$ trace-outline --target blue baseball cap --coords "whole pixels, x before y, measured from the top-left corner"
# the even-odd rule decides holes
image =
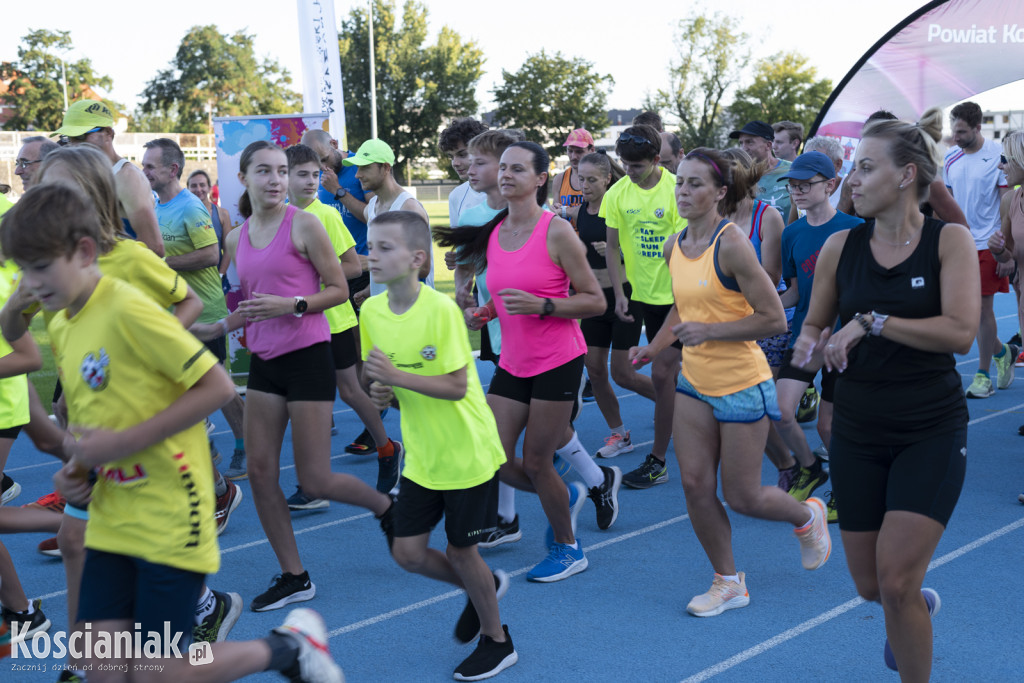
[[[800,155],[793,161],[790,168],[784,175],[780,176],[780,180],[788,179],[807,180],[819,174],[828,179],[835,178],[835,168],[832,161],[823,153],[816,151],[812,151]]]

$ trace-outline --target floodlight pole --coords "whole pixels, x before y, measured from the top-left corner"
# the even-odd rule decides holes
[[[67,83],[65,67],[65,63],[63,57],[59,56],[61,62],[62,74],[63,91],[64,111],[66,112],[68,108],[68,100]]]
[[[374,34],[373,25],[373,0],[369,0],[369,63],[370,103],[370,128],[371,138],[377,138],[377,110],[376,99],[375,66]]]

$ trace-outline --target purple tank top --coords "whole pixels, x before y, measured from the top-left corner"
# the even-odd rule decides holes
[[[532,377],[564,364],[586,353],[586,345],[577,320],[554,317],[541,318],[537,315],[509,315],[498,293],[506,288],[522,290],[540,297],[554,300],[568,298],[570,281],[564,270],[551,261],[546,240],[553,214],[545,210],[525,245],[517,250],[508,252],[499,245],[498,235],[502,222],[492,231],[487,250],[487,283],[496,307],[501,327],[502,347],[499,365],[511,374],[518,377]]]
[[[252,246],[248,232],[249,220],[243,223],[236,252],[236,266],[240,282],[242,300],[253,298],[254,293],[272,294],[288,298],[296,296],[310,296],[320,291],[320,277],[313,264],[302,256],[294,246],[291,236],[293,218],[298,209],[289,205],[273,239],[266,247],[259,249]],[[329,327],[324,313],[308,313],[300,317],[285,315],[258,322],[245,322],[246,342],[251,352],[266,360],[331,339]]]

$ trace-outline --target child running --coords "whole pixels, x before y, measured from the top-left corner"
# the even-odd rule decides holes
[[[203,419],[235,396],[233,383],[214,356],[173,317],[136,289],[114,278],[102,276],[97,263],[101,233],[99,216],[89,200],[76,188],[59,184],[36,186],[26,193],[0,226],[2,249],[22,268],[24,286],[52,316],[47,325],[64,385],[72,434],[67,444],[68,462],[53,478],[70,503],[90,507],[78,619],[93,624],[93,633],[122,641],[133,634],[167,633],[186,649],[191,639],[194,608],[207,573],[217,572],[220,560],[216,534],[212,472]],[[215,644],[215,662],[193,669],[187,657],[162,658],[152,670],[132,666],[155,648],[121,654],[85,649],[86,667],[96,682],[130,680],[225,681],[265,670],[277,670],[294,680],[341,681],[341,673],[327,652],[326,631],[318,615],[310,610],[297,610],[265,640]]]
[[[518,658],[506,626],[502,625],[496,600],[508,589],[508,578],[501,570],[492,574],[478,552],[476,543],[496,526],[498,470],[505,458],[494,417],[487,405],[475,367],[462,314],[452,299],[422,284],[417,276],[431,249],[429,225],[418,214],[406,211],[380,213],[368,226],[368,261],[374,281],[387,285],[386,293],[368,298],[362,307],[360,328],[365,380],[377,405],[384,408],[396,397],[400,405],[402,432],[411,446],[393,513],[394,540],[391,552],[404,569],[462,587],[470,599],[454,631],[457,639],[466,643],[481,635],[476,650],[455,669],[454,679],[468,681],[486,679],[515,664]],[[428,547],[430,532],[444,515],[448,545],[446,553]]]

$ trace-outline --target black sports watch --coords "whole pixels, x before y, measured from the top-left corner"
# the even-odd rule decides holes
[[[308,307],[308,303],[303,297],[299,296],[295,296],[294,299],[295,300],[294,307],[294,314],[296,317],[300,317],[307,311]]]
[[[344,187],[340,187],[334,194],[334,198],[340,201],[344,196],[348,194],[348,190]]]
[[[555,310],[555,306],[550,298],[545,298],[543,306],[542,312],[539,317],[542,319],[553,314]]]

